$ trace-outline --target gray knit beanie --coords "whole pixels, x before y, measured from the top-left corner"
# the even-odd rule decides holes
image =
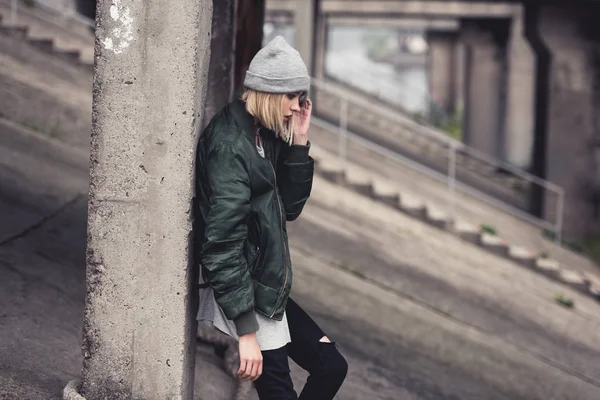
[[[258,52],[251,62],[244,81],[244,87],[258,91],[272,93],[293,93],[301,91],[309,92],[310,86],[310,78],[306,66],[301,57],[298,51],[291,47],[282,36],[277,36]]]

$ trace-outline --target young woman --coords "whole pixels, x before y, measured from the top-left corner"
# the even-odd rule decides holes
[[[199,251],[202,274],[207,286],[201,293],[198,319],[210,323],[219,330],[239,340],[240,367],[238,373],[242,379],[254,381],[260,400],[274,399],[279,400],[298,399],[291,381],[288,356],[310,373],[299,399],[333,399],[346,376],[347,363],[336,347],[314,321],[289,296],[292,283],[292,267],[285,222],[295,220],[300,214],[311,192],[314,163],[309,154],[310,144],[307,137],[312,105],[307,96],[310,86],[310,77],[298,52],[287,44],[282,37],[277,37],[257,53],[251,63],[244,82],[245,91],[241,99],[229,104],[214,117],[199,140],[197,158],[197,218],[199,223],[200,247]]]

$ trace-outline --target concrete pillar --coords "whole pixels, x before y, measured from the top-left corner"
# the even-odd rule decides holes
[[[315,0],[296,0],[296,7],[294,15],[294,46],[297,49],[308,68],[310,72],[313,60],[313,56],[315,8]]]
[[[507,72],[507,95],[506,118],[503,148],[503,159],[520,168],[527,170],[531,167],[533,150],[535,105],[535,56],[529,44],[524,36],[524,23],[522,15],[516,15],[512,21],[509,42],[507,48],[508,65]]]
[[[252,59],[255,55],[262,47],[265,12],[265,0],[243,0],[238,2],[236,13],[237,30],[236,35],[236,53],[235,58],[234,89],[241,92],[246,72]]]
[[[233,99],[234,89],[235,40],[236,32],[236,4],[237,0],[221,0],[213,2],[214,6],[212,25],[211,54],[209,73],[207,82],[206,99],[203,119],[202,128],[206,127],[214,115],[225,105]]]
[[[440,111],[445,115],[451,114],[454,108],[456,77],[454,73],[454,64],[456,35],[452,32],[428,30],[426,34],[426,39],[429,47],[427,63],[429,94],[432,111]]]
[[[320,11],[317,15],[315,32],[315,50],[314,71],[312,71],[313,76],[320,79],[324,79],[325,73],[326,52],[327,48],[327,19]]]
[[[193,165],[196,134],[204,104],[204,93],[209,60],[212,0],[180,0],[174,4],[157,1],[114,0],[100,3],[97,16],[96,67],[93,91],[94,97],[88,225],[87,284],[83,339],[84,360],[81,393],[88,400],[113,399],[192,399],[195,346],[195,324],[191,304],[196,294],[190,291],[193,277],[190,255],[191,207],[193,192]]]
[[[453,60],[454,61],[452,73],[454,81],[453,103],[454,107],[454,111],[462,113],[464,111],[465,87],[465,45],[461,42],[457,40],[455,43],[453,50],[454,51]]]
[[[505,96],[505,66],[506,62],[504,49],[492,33],[481,28],[480,24],[470,23],[465,23],[461,29],[461,40],[465,45],[465,107],[463,120],[464,140],[466,144],[495,158],[500,158],[502,154],[502,134],[504,118]]]
[[[539,32],[550,52],[552,61],[550,70],[549,97],[546,137],[546,179],[564,188],[566,195],[564,215],[564,236],[574,238],[600,234],[600,204],[598,203],[600,168],[598,157],[599,129],[597,118],[600,108],[598,101],[598,85],[596,55],[597,38],[590,38],[585,30],[592,31],[597,23],[592,17],[598,13],[598,8],[586,8],[548,5],[540,7],[539,24]],[[550,193],[546,192],[544,216],[553,222],[556,217],[556,197]]]

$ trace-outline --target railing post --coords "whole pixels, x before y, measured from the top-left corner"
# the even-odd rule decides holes
[[[347,132],[348,110],[348,97],[346,96],[340,97],[339,133],[339,156],[342,163],[342,167],[345,168],[346,166],[347,152]]]
[[[558,193],[557,208],[556,213],[557,213],[556,217],[555,240],[556,245],[560,248],[562,244],[562,233],[563,223],[564,201],[564,190],[561,189]]]
[[[455,217],[455,203],[456,181],[456,146],[454,143],[450,142],[448,146],[449,151],[448,160],[448,184],[449,196],[448,200],[449,204],[449,224],[453,224]]]

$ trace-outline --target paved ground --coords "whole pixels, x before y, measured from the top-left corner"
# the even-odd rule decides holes
[[[600,367],[596,364],[600,353],[600,305],[558,285],[344,189],[334,186],[317,177],[313,195],[301,219],[290,225],[295,268],[293,295],[339,344],[351,364],[348,378],[337,399],[528,399],[592,399],[600,397]],[[84,264],[87,175],[87,157],[85,152],[0,123],[0,215],[3,221],[0,234],[0,297],[0,397],[32,400],[58,398],[67,381],[79,376],[81,366],[80,343],[84,290]],[[230,380],[218,369],[219,361],[208,347],[199,346],[196,387],[196,399],[226,399]],[[553,303],[552,294],[562,290],[575,300],[575,310],[566,310]],[[298,387],[307,375],[292,365],[294,379]],[[48,216],[47,221],[31,231],[25,229]]]

